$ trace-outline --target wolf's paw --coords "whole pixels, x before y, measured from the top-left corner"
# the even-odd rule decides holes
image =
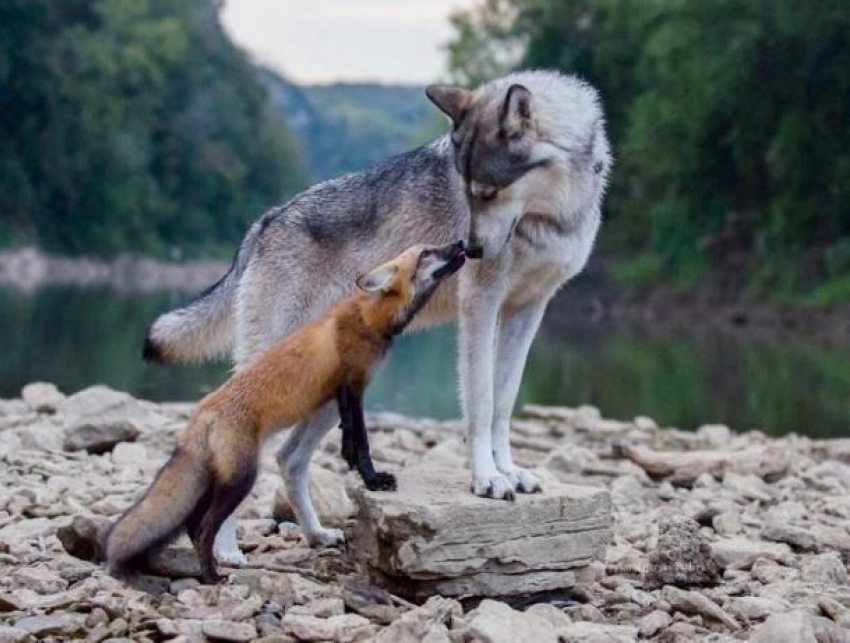
[[[511,501],[515,499],[514,489],[510,482],[505,476],[498,472],[478,475],[473,474],[473,481],[471,487],[471,491],[478,496]]]
[[[396,478],[393,474],[385,472],[377,472],[374,478],[363,482],[369,490],[376,491],[395,491],[397,488],[397,482]]]
[[[238,567],[245,566],[248,562],[246,557],[242,551],[237,548],[235,549],[217,549],[213,552],[218,563],[229,566]]]
[[[305,533],[308,542],[311,547],[333,547],[341,545],[345,542],[345,537],[343,531],[338,529],[327,529],[322,528],[310,533]]]
[[[542,487],[535,477],[528,469],[513,466],[505,469],[499,469],[511,483],[514,490],[518,493],[524,493],[526,494],[542,492]]]

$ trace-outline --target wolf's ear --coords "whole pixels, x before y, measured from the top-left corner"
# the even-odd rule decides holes
[[[532,116],[531,93],[529,89],[520,84],[513,84],[508,89],[500,109],[499,121],[501,130],[508,135],[523,135],[531,126]]]
[[[357,278],[356,283],[357,287],[366,292],[388,292],[399,269],[397,265],[393,264],[384,264]]]
[[[461,87],[448,85],[432,85],[427,87],[425,91],[428,98],[457,125],[461,119],[463,112],[469,104],[471,92]]]

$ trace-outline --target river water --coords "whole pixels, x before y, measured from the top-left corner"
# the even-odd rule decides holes
[[[850,345],[785,335],[776,337],[696,327],[672,328],[603,324],[558,313],[548,318],[535,341],[523,381],[519,402],[564,405],[594,404],[606,416],[624,419],[646,414],[665,426],[693,429],[705,423],[723,422],[739,430],[758,428],[775,435],[791,432],[821,437],[850,435]],[[18,397],[21,385],[34,380],[54,381],[64,392],[73,392],[94,383],[102,383],[151,400],[195,400],[226,378],[227,363],[167,367],[143,363],[139,347],[148,321],[186,296],[171,292],[121,293],[108,288],[44,287],[29,293],[0,288],[0,327],[5,345],[0,351],[0,397]],[[449,326],[400,338],[368,391],[368,408],[442,418],[458,416],[454,328]]]

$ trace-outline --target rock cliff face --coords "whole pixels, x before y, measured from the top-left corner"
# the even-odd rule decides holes
[[[246,569],[225,568],[227,583],[214,587],[198,584],[196,560],[184,539],[152,560],[150,572],[130,584],[109,577],[96,562],[96,534],[142,491],[165,460],[192,408],[186,404],[152,404],[100,386],[67,397],[50,385],[27,386],[19,399],[0,401],[0,642],[36,640],[213,640],[434,642],[679,641],[846,641],[850,635],[850,590],[846,582],[850,549],[850,440],[815,441],[794,436],[773,440],[758,432],[736,434],[725,427],[707,426],[694,433],[659,428],[647,417],[625,422],[603,419],[595,408],[526,408],[515,424],[512,438],[518,463],[535,468],[546,492],[510,503],[481,500],[468,495],[459,425],[383,414],[369,418],[374,457],[381,468],[397,472],[401,489],[395,494],[366,493],[338,456],[340,436],[334,431],[315,458],[325,520],[345,526],[350,542],[342,549],[312,550],[304,544],[297,526],[271,519],[288,512],[269,444],[258,483],[241,512],[240,539],[250,561]]]

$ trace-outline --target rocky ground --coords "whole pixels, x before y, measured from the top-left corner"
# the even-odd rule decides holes
[[[257,487],[242,512],[241,541],[249,556],[247,567],[225,569],[229,579],[219,587],[202,586],[194,577],[194,558],[183,540],[153,561],[151,572],[130,584],[110,577],[94,561],[93,535],[102,524],[122,511],[151,479],[166,456],[192,408],[184,404],[151,404],[99,386],[67,397],[50,385],[26,386],[21,399],[0,401],[0,642],[38,639],[294,641],[469,642],[621,642],[638,640],[683,641],[838,642],[850,639],[850,588],[846,585],[850,544],[850,439],[815,441],[796,436],[773,440],[758,432],[737,434],[722,426],[706,426],[693,433],[660,428],[647,417],[625,422],[603,419],[595,408],[526,408],[514,425],[513,440],[518,462],[537,469],[541,479],[608,488],[613,506],[613,538],[605,558],[567,590],[499,599],[433,597],[417,605],[369,583],[347,549],[312,550],[302,541],[298,528],[285,520],[290,509],[281,493],[270,446]],[[371,417],[373,455],[379,466],[399,473],[412,466],[464,466],[458,424],[380,415]],[[355,475],[345,474],[335,430],[314,459],[314,497],[326,524],[353,527]]]

